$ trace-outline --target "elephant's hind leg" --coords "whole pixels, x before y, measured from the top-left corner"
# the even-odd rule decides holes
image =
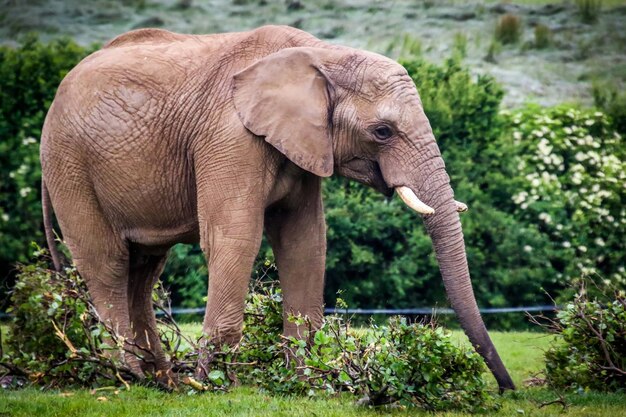
[[[158,379],[168,385],[173,382],[171,379],[170,364],[162,348],[152,302],[152,292],[155,284],[163,270],[168,255],[149,255],[136,251],[131,251],[130,257],[128,291],[128,301],[132,333],[136,346],[135,350],[143,359],[141,363],[142,371],[154,373]]]
[[[86,285],[100,319],[117,334],[130,341],[130,323],[128,305],[128,244],[106,220],[102,213],[97,199],[90,184],[65,177],[64,187],[53,186],[53,202],[61,228],[75,264]],[[136,356],[126,354],[126,361],[131,370],[139,376],[144,376]]]
[[[102,228],[97,228],[98,232],[92,231],[85,233],[90,236],[98,236],[97,242],[85,239],[77,244],[71,237],[65,239],[73,255],[73,259],[79,272],[85,281],[96,310],[104,324],[119,337],[123,337],[126,342],[124,348],[126,352],[124,356],[127,364],[138,377],[144,377],[138,358],[134,354],[130,353],[133,345],[128,304],[128,251],[125,243],[115,238],[113,232],[105,233]]]

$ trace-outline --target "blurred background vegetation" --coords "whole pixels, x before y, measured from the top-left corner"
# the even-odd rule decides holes
[[[610,282],[619,287],[626,288],[626,146],[623,138],[626,126],[626,96],[622,87],[626,76],[625,33],[613,31],[610,44],[598,40],[626,20],[624,2],[591,0],[571,2],[522,1],[518,3],[400,1],[391,6],[382,2],[313,2],[257,0],[183,1],[6,1],[0,2],[0,120],[0,309],[13,280],[15,262],[28,262],[32,241],[43,244],[39,183],[38,142],[44,118],[60,80],[79,60],[97,48],[95,44],[133,27],[156,26],[187,32],[241,30],[272,22],[287,23],[301,27],[329,41],[373,49],[399,59],[415,81],[444,156],[458,200],[468,203],[470,211],[462,216],[470,269],[480,307],[522,306],[551,303],[551,298],[567,297],[571,281],[583,277]],[[336,177],[325,181],[324,190],[328,236],[326,304],[333,307],[338,290],[352,308],[403,308],[445,305],[445,295],[430,242],[418,217],[396,199],[390,200],[358,184]],[[208,271],[198,246],[178,245],[173,248],[162,280],[172,291],[174,306],[197,307],[204,306]],[[522,315],[488,318],[503,329],[519,326],[525,321]],[[271,249],[264,242],[258,262],[272,261]],[[428,22],[436,32],[420,32],[419,23]],[[380,27],[381,16],[392,22]],[[219,26],[206,23],[221,18]]]

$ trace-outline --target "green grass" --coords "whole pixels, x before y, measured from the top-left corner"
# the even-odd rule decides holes
[[[315,416],[321,417],[332,416],[433,415],[415,410],[377,410],[354,406],[352,398],[346,395],[328,399],[287,398],[267,395],[252,387],[239,387],[226,394],[210,394],[166,393],[150,388],[135,386],[129,391],[121,389],[117,395],[111,389],[92,393],[88,390],[57,391],[53,390],[43,392],[35,388],[12,391],[0,391],[0,417],[9,416],[170,416]],[[563,412],[560,404],[548,405],[540,408],[541,403],[559,398],[557,393],[545,388],[525,388],[522,382],[542,370],[542,353],[548,346],[553,338],[542,333],[520,332],[491,332],[492,338],[519,389],[502,397],[500,411],[488,415],[512,416],[517,415],[548,416],[613,416],[626,415],[626,396],[622,394],[572,393],[564,396],[568,406]],[[199,325],[185,325],[184,330],[194,334],[199,333]],[[460,343],[468,343],[462,332],[454,332],[453,337]],[[442,416],[464,416],[469,414],[459,413],[437,413]],[[486,376],[495,389],[492,376]],[[97,397],[105,397],[104,402]]]

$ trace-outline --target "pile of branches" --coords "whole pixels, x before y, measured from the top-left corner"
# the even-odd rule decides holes
[[[289,395],[321,396],[343,392],[351,392],[359,404],[378,406],[414,406],[430,410],[461,409],[476,411],[493,407],[493,399],[481,377],[485,369],[482,359],[470,347],[461,347],[451,341],[450,334],[433,323],[412,324],[401,318],[394,318],[385,326],[353,329],[348,318],[340,315],[328,316],[321,329],[313,330],[307,317],[291,317],[301,331],[299,337],[283,337],[282,293],[275,282],[265,280],[267,269],[255,283],[247,298],[244,320],[245,334],[237,346],[209,347],[211,359],[205,380],[197,381],[193,377],[201,343],[180,329],[170,313],[169,296],[158,284],[153,295],[162,344],[171,361],[178,390],[186,389],[190,392],[223,391],[240,384],[257,386],[268,392]],[[122,338],[99,319],[82,280],[75,269],[69,268],[62,273],[52,272],[41,258],[38,262],[20,267],[17,285],[12,293],[12,318],[6,352],[1,352],[0,373],[4,386],[16,387],[29,383],[51,388],[74,386],[97,388],[122,386],[128,389],[135,383],[160,386],[157,379],[149,375],[145,378],[135,375],[124,361],[125,355],[134,355],[142,361],[141,348]]]
[[[30,265],[20,265],[17,282],[11,293],[11,306],[8,310],[11,316],[8,335],[5,341],[6,349],[0,351],[0,380],[4,388],[33,384],[51,388],[72,386],[93,387],[116,384],[130,388],[130,384],[137,383],[159,385],[158,381],[150,377],[146,378],[133,372],[125,360],[126,355],[133,355],[140,361],[144,361],[143,348],[120,336],[108,325],[100,320],[82,279],[74,268],[66,268],[61,274],[50,269],[41,249],[38,260]],[[154,290],[153,299],[157,314],[161,341],[172,362],[174,372],[183,374],[192,372],[197,350],[197,342],[183,333],[170,313],[169,296],[159,284]]]
[[[626,292],[608,283],[598,284],[587,279],[581,279],[573,284],[576,291],[574,298],[552,318],[541,315],[531,317],[531,321],[557,336],[556,341],[545,353],[546,367],[546,381],[550,386],[560,389],[611,391],[621,392],[626,391]]]

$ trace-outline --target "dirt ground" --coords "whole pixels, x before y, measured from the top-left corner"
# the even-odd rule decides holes
[[[465,52],[465,61],[476,74],[491,74],[505,86],[504,107],[515,107],[529,101],[544,105],[571,102],[593,105],[591,86],[593,82],[611,83],[616,89],[626,86],[626,1],[607,1],[596,24],[582,24],[573,1],[550,2],[538,0],[522,0],[518,2],[402,0],[380,1],[350,0],[190,0],[0,0],[0,43],[15,43],[24,32],[37,31],[43,39],[69,35],[82,44],[105,41],[122,32],[139,27],[159,27],[183,33],[208,33],[246,30],[266,24],[285,24],[298,27],[328,41],[371,50],[395,57],[418,51],[431,60],[439,62],[459,50]],[[522,34],[519,42],[509,45],[494,44],[494,29],[497,21],[508,12],[521,18]],[[547,26],[553,40],[547,48],[539,49],[534,46],[534,28],[539,24]]]

